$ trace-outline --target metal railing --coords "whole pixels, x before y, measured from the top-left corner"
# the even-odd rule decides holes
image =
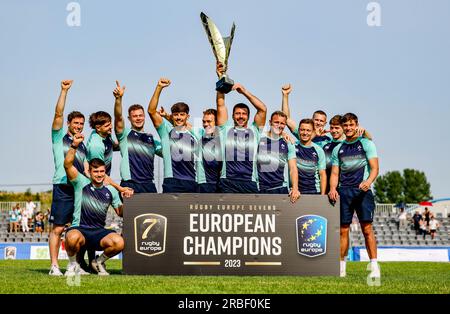
[[[19,204],[20,208],[26,208],[26,202],[24,201],[17,201],[15,202],[0,202],[0,212],[8,211],[10,210],[18,204]],[[33,202],[36,206],[35,212],[40,210],[41,206],[41,203],[39,202]]]
[[[400,211],[400,209],[396,207],[395,208],[396,204],[376,204],[376,208],[375,212],[377,215],[381,215],[398,214]],[[419,206],[416,204],[405,204],[405,210],[408,214],[409,213]]]

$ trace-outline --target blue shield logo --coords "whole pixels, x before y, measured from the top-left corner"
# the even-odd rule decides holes
[[[327,219],[321,216],[315,215],[304,215],[296,219],[297,243],[298,253],[305,256],[310,257],[316,257],[322,255],[326,253],[327,225]]]

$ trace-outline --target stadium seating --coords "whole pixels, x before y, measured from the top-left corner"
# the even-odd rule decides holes
[[[33,227],[30,230],[30,232],[23,232],[19,223],[19,232],[9,232],[8,212],[0,212],[0,242],[22,242],[29,243],[48,242],[49,237],[48,233],[44,232],[42,234],[34,232]],[[121,218],[117,216],[112,208],[109,209],[106,222],[106,228],[110,228],[115,230],[120,233],[122,229],[123,223]],[[48,224],[48,222],[45,223]]]
[[[376,212],[374,219],[373,227],[378,246],[446,246],[450,245],[449,239],[450,229],[450,218],[443,218],[442,215],[437,215],[438,219],[440,222],[440,227],[434,240],[432,240],[430,235],[426,235],[425,240],[422,235],[416,235],[412,225],[408,225],[406,228],[399,230],[396,221],[396,214],[377,214]],[[358,225],[357,231],[351,231],[351,242],[352,246],[364,246],[364,238]]]

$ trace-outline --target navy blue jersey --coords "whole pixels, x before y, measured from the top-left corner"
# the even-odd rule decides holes
[[[319,170],[326,170],[326,161],[325,154],[322,148],[318,145],[314,143],[310,146],[304,146],[298,141],[295,147],[296,149],[297,163],[299,178],[299,189],[302,194],[321,193],[320,181],[320,177]]]
[[[350,187],[359,188],[359,185],[369,177],[370,173],[369,160],[377,157],[377,153],[375,145],[371,140],[364,138],[358,138],[356,141],[350,142],[345,141],[335,147],[332,153],[332,166],[339,166],[340,172],[339,185],[342,187]]]
[[[125,128],[122,133],[116,135],[118,139],[122,157],[120,169],[121,176],[124,181],[132,180],[138,183],[152,182],[154,178],[154,162],[155,154],[161,151],[161,145],[159,141],[155,140],[151,134],[137,131],[129,128]]]
[[[53,184],[68,184],[66,174],[64,167],[64,160],[67,153],[73,141],[72,136],[68,133],[64,133],[62,128],[58,130],[52,130],[52,147],[54,159],[55,169],[55,173],[53,179]],[[84,144],[80,143],[76,152],[75,156],[74,165],[79,173],[84,173],[84,162],[86,159],[87,152]]]
[[[295,149],[294,145],[286,142],[283,138],[274,139],[267,136],[268,135],[263,135],[261,138],[258,149],[258,166],[259,188],[261,190],[268,190],[283,187],[289,187],[289,181],[288,160],[296,158]]]

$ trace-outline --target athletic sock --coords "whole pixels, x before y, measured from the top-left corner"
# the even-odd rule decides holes
[[[77,259],[77,255],[72,255],[74,256],[68,256],[69,260],[69,264],[73,265],[76,264],[77,264],[77,260],[75,259]]]
[[[102,255],[100,255],[97,259],[97,261],[101,263],[105,263],[110,257],[106,256],[103,252]]]
[[[378,268],[378,265],[376,257],[375,259],[371,259],[370,261],[372,268]]]
[[[342,259],[340,262],[340,267],[341,271],[345,272],[346,270],[346,256],[343,261]]]

